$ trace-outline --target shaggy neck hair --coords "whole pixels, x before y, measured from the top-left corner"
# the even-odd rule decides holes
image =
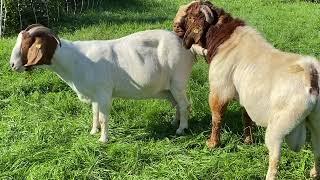
[[[214,17],[214,21],[210,24],[206,23],[205,16],[199,13],[199,7],[200,3],[196,3],[188,8],[187,13],[187,18],[195,19],[193,23],[187,23],[186,26],[187,29],[191,28],[194,26],[204,25],[203,26],[204,33],[201,36],[199,44],[208,50],[207,57],[208,64],[216,54],[219,46],[229,39],[232,34],[237,27],[241,26],[245,26],[245,22],[237,18],[233,18],[230,14],[225,12],[223,9],[215,7],[214,5],[209,2],[202,3],[206,5],[212,10]]]
[[[231,15],[226,13],[219,17],[219,22],[215,25],[211,25],[208,30],[206,34],[206,47],[208,51],[207,57],[210,61],[216,54],[219,46],[225,42],[227,40],[228,40],[234,31],[238,26],[244,26],[245,22],[239,19],[234,19]],[[224,12],[223,9],[221,12],[225,13]]]

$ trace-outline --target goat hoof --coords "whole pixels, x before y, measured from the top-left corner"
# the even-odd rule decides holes
[[[315,168],[316,167],[313,167],[310,172],[310,177],[313,179],[320,179],[319,171],[318,173]]]
[[[92,128],[90,132],[91,135],[93,135],[99,132],[99,129],[97,128]]]
[[[179,128],[176,130],[176,134],[179,135],[184,135],[185,133],[184,129],[185,131],[185,128]]]
[[[245,137],[244,142],[244,143],[248,145],[253,144],[252,138],[248,136],[249,137]]]
[[[100,137],[99,141],[102,143],[107,143],[108,142],[108,138],[106,137]]]
[[[206,143],[209,149],[217,148],[220,144],[219,142],[213,142],[209,140],[207,141],[206,142]]]

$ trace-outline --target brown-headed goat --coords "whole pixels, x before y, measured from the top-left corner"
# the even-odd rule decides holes
[[[266,179],[276,179],[280,157],[281,145],[284,139],[292,150],[297,151],[301,149],[306,140],[306,129],[310,130],[314,156],[314,166],[309,175],[314,178],[319,178],[320,170],[320,119],[319,78],[320,64],[315,58],[296,54],[283,52],[275,48],[269,43],[253,28],[245,24],[242,20],[234,18],[223,10],[206,1],[194,1],[186,6],[182,6],[176,16],[174,30],[183,40],[185,47],[189,48],[194,44],[198,44],[207,49],[207,58],[210,63],[209,74],[209,81],[210,87],[209,102],[212,113],[212,132],[208,143],[209,147],[216,147],[220,141],[220,132],[223,113],[228,102],[233,99],[237,99],[246,110],[251,119],[258,125],[266,127],[265,142],[269,152],[269,166]]]

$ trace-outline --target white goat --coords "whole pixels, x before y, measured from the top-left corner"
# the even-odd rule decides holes
[[[101,127],[101,136],[99,140],[106,143],[108,139],[108,117],[110,110],[112,101],[112,97],[133,98],[137,99],[154,98],[164,98],[169,100],[177,108],[176,119],[174,122],[181,121],[176,133],[179,134],[183,133],[184,129],[188,128],[188,111],[189,103],[186,94],[186,88],[188,79],[190,75],[195,56],[191,51],[184,48],[181,41],[173,32],[162,30],[150,30],[133,34],[119,39],[104,41],[79,41],[73,42],[65,40],[61,40],[46,27],[39,25],[31,25],[25,30],[19,33],[17,40],[11,55],[10,64],[13,70],[18,71],[30,70],[37,66],[42,65],[55,72],[76,92],[80,100],[92,103],[93,121],[93,126],[90,134],[96,134]]]

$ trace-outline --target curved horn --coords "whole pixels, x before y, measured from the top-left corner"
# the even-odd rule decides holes
[[[25,30],[26,31],[32,30],[30,29],[37,27],[42,26],[44,25],[38,24],[33,24],[29,25]]]
[[[201,5],[200,10],[205,16],[207,22],[210,24],[214,21],[214,16],[212,10],[206,5]]]
[[[54,38],[60,47],[61,47],[61,42],[57,35],[54,33],[48,28],[41,25],[42,26],[36,26],[32,27],[29,31],[30,35],[34,37],[34,36],[47,35],[48,35]]]

